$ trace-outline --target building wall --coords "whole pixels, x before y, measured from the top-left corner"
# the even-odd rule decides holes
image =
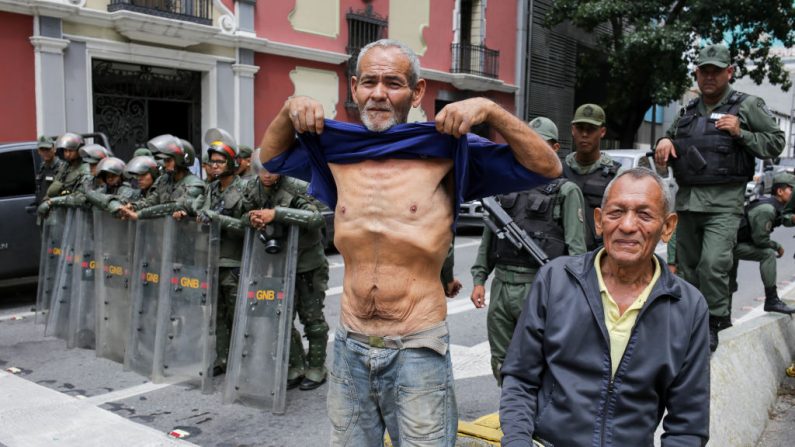
[[[5,61],[12,63],[0,70],[0,103],[5,111],[0,120],[0,141],[15,141],[36,139],[35,70],[34,51],[29,39],[33,32],[33,20],[31,16],[0,12],[0,51]]]
[[[516,42],[516,2],[506,0],[498,1],[490,0],[486,6],[486,16],[485,25],[486,29],[484,45],[490,49],[500,50],[499,63],[499,79],[511,84],[515,83],[515,72],[516,56],[515,52]]]

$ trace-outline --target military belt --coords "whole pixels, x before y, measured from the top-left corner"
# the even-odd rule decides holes
[[[431,327],[415,333],[402,336],[376,336],[368,335],[348,330],[342,325],[338,326],[338,331],[343,339],[348,338],[364,344],[374,348],[391,349],[407,349],[428,348],[442,355],[446,354],[448,347],[448,341],[443,338],[449,334],[446,321],[443,321],[438,324]]]
[[[510,283],[529,283],[534,280],[536,275],[537,269],[531,272],[524,273],[509,271],[503,269],[497,268],[494,272],[495,278],[496,278],[503,282]]]

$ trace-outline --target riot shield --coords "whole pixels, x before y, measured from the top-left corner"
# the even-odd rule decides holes
[[[133,222],[114,218],[110,213],[95,209],[93,214],[95,235],[96,271],[96,355],[123,363],[129,333],[131,312],[130,276],[132,268],[132,254],[134,246],[134,229]]]
[[[94,349],[95,345],[96,322],[95,303],[95,270],[96,262],[94,256],[94,234],[93,215],[92,211],[83,209],[76,209],[73,277],[69,316],[69,326],[67,340],[67,348],[79,348]]]
[[[252,229],[246,230],[234,322],[223,396],[223,403],[238,401],[262,408],[270,408],[274,414],[284,414],[286,403],[286,383],[292,322],[297,256],[298,228],[292,225],[286,233],[286,243],[282,243],[283,250],[269,255],[264,244],[258,236],[258,231]]]
[[[133,266],[131,276],[130,292],[131,308],[128,339],[124,360],[125,369],[134,371],[147,377],[151,377],[154,359],[155,340],[163,246],[165,223],[172,217],[162,217],[157,219],[139,220],[135,223],[135,237],[133,255]]]
[[[63,243],[67,212],[66,208],[54,208],[42,224],[41,248],[35,319],[35,324],[46,324],[47,316],[56,285],[55,280],[57,274],[59,261],[63,250]]]
[[[157,324],[154,363],[152,378],[154,382],[198,379],[201,383],[202,391],[209,394],[212,390],[212,369],[215,358],[215,316],[216,310],[220,229],[218,222],[207,225],[197,224],[194,220],[186,219],[180,221],[166,219]]]
[[[54,336],[66,340],[69,328],[69,315],[72,290],[76,232],[76,210],[70,207],[66,212],[66,217],[61,245],[62,249],[59,259],[55,279],[55,287],[50,304],[45,331],[45,336]]]

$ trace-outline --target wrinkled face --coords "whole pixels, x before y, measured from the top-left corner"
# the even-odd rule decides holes
[[[359,76],[352,76],[351,83],[354,100],[358,106],[362,122],[369,130],[379,132],[384,131],[399,123],[406,123],[411,106],[418,106],[424,92],[425,84],[423,80],[418,80],[417,85],[412,89],[409,84],[409,78],[411,71],[411,64],[408,58],[397,48],[374,47],[362,56],[358,69]]]
[[[79,158],[79,154],[77,150],[64,149],[63,152],[63,157],[65,161],[70,163],[78,159]]]
[[[278,182],[280,175],[271,173],[263,169],[258,174],[260,181],[264,186],[268,187],[272,186]]]
[[[114,174],[106,172],[104,175],[104,182],[109,186],[113,186],[113,187],[117,186],[121,184],[121,176]]]
[[[250,158],[240,158],[238,159],[239,163],[239,168],[237,172],[238,174],[242,174],[246,172],[249,168],[250,164]]]
[[[226,157],[220,154],[213,152],[210,156],[208,163],[209,169],[209,175],[213,178],[217,178],[225,172],[227,163]]]
[[[574,145],[575,152],[586,154],[590,154],[596,151],[599,151],[601,139],[605,136],[606,130],[604,126],[597,126],[586,123],[577,123],[572,125],[571,129]]]
[[[733,74],[734,69],[731,65],[725,68],[721,68],[713,65],[707,65],[696,68],[696,80],[700,90],[705,97],[718,97],[722,96],[728,86]]]
[[[40,157],[44,162],[48,163],[52,161],[55,157],[55,150],[52,148],[38,148],[37,151]]]
[[[603,209],[595,208],[595,224],[597,233],[603,236],[605,249],[609,257],[619,265],[636,265],[640,263],[650,261],[659,240],[668,241],[676,225],[677,217],[675,213],[668,214],[664,208],[663,193],[658,184],[651,177],[633,178],[630,174],[619,178],[610,190]]]
[[[176,169],[176,162],[174,158],[172,157],[167,157],[163,159],[163,166],[166,172],[170,174],[174,173]]]
[[[141,190],[147,190],[151,187],[154,182],[154,180],[151,174],[147,172],[148,173],[140,174],[138,176],[138,185]]]

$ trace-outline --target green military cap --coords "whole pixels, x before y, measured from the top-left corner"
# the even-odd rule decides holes
[[[238,150],[239,148],[239,152],[238,157],[241,158],[246,159],[251,157],[253,152],[252,148],[248,146],[244,145],[239,145]]]
[[[133,157],[142,156],[146,156],[153,157],[152,153],[149,149],[145,148],[139,148],[134,151],[133,156]]]
[[[697,60],[697,66],[713,65],[721,68],[725,68],[731,64],[731,59],[729,50],[725,45],[717,44],[714,44],[703,47],[699,52]]]
[[[38,139],[37,148],[53,149],[54,145],[54,140],[51,138],[44,135],[41,135]]]
[[[548,118],[544,117],[537,117],[529,122],[529,126],[537,133],[543,138],[548,141],[552,140],[557,141],[559,136],[557,127],[553,121]]]
[[[593,104],[582,104],[575,112],[574,119],[572,120],[571,124],[584,123],[591,124],[597,126],[603,127],[606,119],[604,110],[600,106]]]
[[[788,172],[777,172],[773,177],[773,185],[780,184],[784,184],[789,185],[795,187],[795,175]]]

